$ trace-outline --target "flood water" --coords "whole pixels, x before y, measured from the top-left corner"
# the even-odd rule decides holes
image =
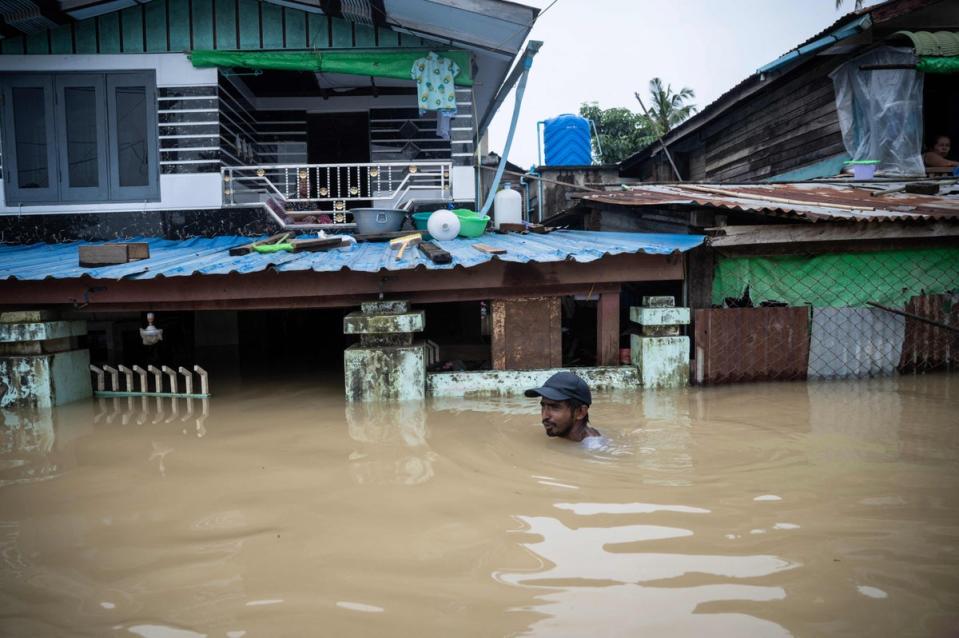
[[[609,440],[598,450],[544,436],[535,399],[435,400],[426,404],[346,406],[337,384],[258,384],[214,397],[206,406],[154,401],[81,402],[36,416],[6,412],[0,440],[0,636],[140,636],[150,638],[292,636],[955,636],[959,628],[959,376],[929,376],[854,382],[749,385],[595,397],[591,421]]]

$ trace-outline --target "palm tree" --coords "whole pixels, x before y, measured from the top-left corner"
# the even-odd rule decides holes
[[[854,10],[857,11],[863,8],[864,0],[855,0]],[[845,0],[835,0],[835,5],[837,10],[841,8],[844,3],[845,5]]]
[[[648,120],[650,127],[656,134],[661,136],[696,112],[697,106],[685,103],[695,97],[694,91],[686,86],[677,93],[673,93],[670,85],[664,85],[661,79],[657,77],[650,80],[649,87],[652,103],[648,111]]]

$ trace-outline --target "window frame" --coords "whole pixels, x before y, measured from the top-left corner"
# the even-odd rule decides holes
[[[159,175],[160,171],[156,78],[155,70],[123,70],[119,71],[33,72],[0,73],[3,102],[2,140],[4,193],[6,206],[31,205],[81,204],[93,202],[112,203],[160,201]],[[48,165],[51,179],[48,187],[40,189],[23,189],[18,186],[16,147],[16,132],[14,126],[12,92],[15,87],[43,87],[47,110],[45,115]],[[70,187],[69,182],[69,161],[66,137],[65,89],[71,86],[92,86],[96,86],[97,111],[98,185],[93,187]],[[148,181],[146,185],[122,187],[119,183],[119,153],[116,147],[117,133],[115,88],[124,86],[143,86],[145,91],[145,107],[148,165]]]
[[[56,130],[56,142],[60,150],[58,154],[60,175],[59,184],[59,202],[103,201],[109,201],[107,150],[106,117],[103,112],[105,108],[105,83],[103,74],[72,74],[59,74],[54,77],[57,122],[63,123]],[[90,187],[74,187],[69,184],[69,152],[67,140],[65,88],[93,86],[95,88],[97,115],[96,125],[98,185]]]
[[[59,160],[54,137],[55,108],[53,78],[51,74],[24,74],[18,73],[3,78],[2,94],[3,100],[3,128],[2,135],[5,202],[10,206],[12,198],[15,204],[41,204],[59,198]],[[42,88],[44,92],[44,117],[46,132],[48,183],[45,188],[20,188],[19,183],[19,164],[16,149],[16,126],[13,93],[15,88]]]
[[[135,71],[110,73],[106,74],[108,144],[109,172],[109,190],[111,195],[115,193],[123,197],[116,199],[112,197],[110,201],[139,201],[148,200],[159,195],[158,181],[159,175],[157,102],[154,72]],[[147,155],[150,161],[148,165],[148,183],[143,186],[120,186],[119,181],[119,154],[116,142],[119,138],[117,130],[116,89],[123,86],[141,86],[145,87],[147,150]]]

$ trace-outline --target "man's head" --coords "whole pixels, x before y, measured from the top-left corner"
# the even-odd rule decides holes
[[[566,437],[577,423],[588,424],[588,410],[591,403],[591,392],[586,382],[576,375],[569,372],[559,372],[550,377],[542,387],[525,390],[526,397],[541,397],[541,414],[542,422],[547,434],[552,437]]]
[[[951,139],[945,135],[939,135],[934,138],[933,150],[943,157],[946,157],[949,153],[951,149]]]

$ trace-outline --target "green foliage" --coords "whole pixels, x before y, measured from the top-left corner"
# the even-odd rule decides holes
[[[663,135],[697,111],[696,105],[686,103],[695,97],[694,91],[686,86],[677,93],[673,93],[670,85],[663,85],[661,78],[653,78],[649,84],[649,90],[652,103],[647,106],[650,127],[655,135]]]
[[[593,139],[593,156],[603,163],[617,163],[629,157],[657,139],[657,135],[663,134],[696,112],[696,106],[687,102],[696,96],[691,88],[683,88],[677,93],[673,93],[671,86],[665,84],[658,78],[653,78],[649,83],[650,97],[645,99],[649,117],[622,107],[603,109],[595,102],[583,103],[578,114],[594,122],[599,140]]]
[[[855,0],[854,5],[854,10],[857,11],[863,8],[864,0]],[[836,0],[835,5],[837,10],[840,9],[846,0]]]
[[[593,153],[595,158],[603,163],[616,163],[630,156],[654,140],[646,120],[643,115],[621,107],[602,109],[596,102],[582,104],[579,110],[581,116],[594,122],[599,139],[593,139]]]

